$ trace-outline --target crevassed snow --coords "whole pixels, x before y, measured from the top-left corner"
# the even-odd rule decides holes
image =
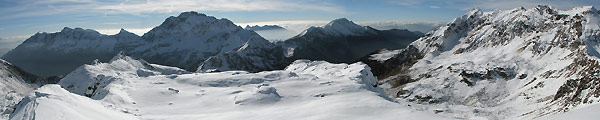
[[[93,99],[85,99],[85,104],[94,104],[90,106],[105,106],[96,110],[103,110],[108,109],[121,112],[139,119],[391,119],[450,119],[435,115],[432,111],[416,111],[404,104],[390,101],[376,85],[377,80],[371,73],[368,66],[362,63],[346,64],[333,64],[322,61],[299,60],[288,66],[285,70],[250,73],[243,71],[231,71],[212,73],[173,74],[169,75],[155,74],[145,76],[135,75],[137,71],[145,69],[144,66],[137,66],[135,60],[121,57],[110,63],[102,63],[83,67],[63,79],[60,84],[72,92],[83,95],[79,89],[68,89],[70,85],[94,85],[91,81],[101,75],[108,79],[101,79],[96,82],[105,83],[105,87],[97,87],[96,91],[109,91],[106,95],[90,93],[95,101],[89,102]],[[80,102],[66,103],[69,99],[63,100],[57,97],[36,97],[35,102],[41,105],[50,104],[67,107],[77,107]],[[25,107],[19,107],[15,116],[23,115],[35,110],[37,116],[46,110],[38,106],[37,108]],[[130,66],[136,69],[122,69],[118,67],[111,67],[111,64],[117,64],[117,61],[122,61],[118,66]],[[83,97],[72,94],[64,94],[72,96],[62,98],[78,98]],[[43,117],[51,119],[61,117],[57,115]],[[76,108],[66,108],[53,111],[71,110]],[[56,89],[61,89],[50,84],[49,88]],[[47,90],[39,90],[35,93],[43,93]],[[43,103],[48,101],[60,101],[51,103]],[[87,116],[87,113],[79,112],[83,116]]]

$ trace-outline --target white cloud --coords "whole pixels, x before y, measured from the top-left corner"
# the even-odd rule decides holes
[[[175,1],[167,0],[149,0],[144,3],[140,2],[134,3],[125,2],[121,4],[107,5],[97,7],[96,9],[105,10],[112,10],[121,12],[132,13],[154,13],[152,12],[167,13],[194,10],[217,11],[281,11],[304,10],[314,10],[338,13],[344,13],[343,10],[335,6],[324,4],[293,1],[269,0],[179,0]]]
[[[130,14],[143,16],[148,13],[168,13],[188,11],[273,11],[296,11],[300,10],[309,11],[318,11],[345,14],[346,12],[342,7],[325,2],[309,1],[281,0],[126,0],[123,2],[107,2],[96,0],[55,0],[33,1],[25,0],[23,1],[11,1],[20,4],[16,6],[0,8],[0,13],[5,14],[1,19],[12,19],[33,16],[37,16],[79,12],[84,11],[89,11],[90,13],[111,14]]]
[[[19,45],[21,43],[26,39],[30,37],[32,35],[18,35],[16,36],[12,36],[4,37],[0,38],[0,56],[12,49]]]
[[[32,35],[18,35],[16,36],[12,36],[4,37],[0,39],[0,42],[19,42],[23,41],[31,36]]]
[[[356,23],[362,25],[366,26],[370,26],[374,28],[382,30],[393,29],[406,29],[412,31],[417,31],[425,33],[437,28],[440,26],[445,24],[445,22],[429,22],[421,21],[417,22],[411,21],[365,21],[363,22],[358,22]]]
[[[600,3],[596,0],[446,0],[442,1],[436,0],[388,0],[388,2],[408,7],[423,7],[438,8],[436,7],[453,8],[463,10],[469,10],[474,8],[489,9],[510,9],[520,7],[525,7],[529,8],[534,7],[538,5],[548,5],[556,7],[562,9],[567,9],[579,6],[584,6],[593,5],[598,6]]]
[[[370,26],[374,28],[382,30],[391,29],[407,29],[413,31],[428,32],[446,23],[443,22],[427,22],[421,21],[417,22],[409,21],[355,21],[357,24],[365,26]],[[330,21],[316,20],[305,20],[301,21],[268,21],[262,22],[240,23],[235,23],[243,27],[247,25],[251,26],[256,25],[262,26],[263,25],[278,25],[285,28],[299,33],[308,28],[312,26],[322,26],[328,23]]]

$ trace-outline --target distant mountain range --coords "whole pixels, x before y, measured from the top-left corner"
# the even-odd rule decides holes
[[[311,27],[294,37],[277,43],[285,47],[286,51],[286,56],[295,59],[323,60],[336,63],[350,63],[358,61],[362,57],[381,49],[398,49],[406,47],[409,44],[423,35],[421,32],[413,32],[406,30],[390,29],[392,30],[377,30],[371,27],[358,25],[344,18],[334,20],[322,27]]]
[[[343,19],[335,20],[319,31],[327,34],[316,33],[317,27],[309,28],[307,33],[300,34],[284,43],[271,43],[253,31],[276,30],[286,30],[278,26],[248,26],[249,30],[243,29],[227,19],[219,19],[194,12],[185,12],[176,17],[169,17],[160,25],[141,36],[136,35],[123,29],[116,35],[104,35],[90,29],[72,28],[65,27],[62,31],[55,33],[37,33],[28,39],[16,48],[1,57],[22,68],[26,71],[42,76],[65,75],[80,66],[96,59],[105,62],[121,51],[128,55],[146,60],[151,63],[179,67],[189,71],[198,71],[202,72],[232,70],[244,70],[254,72],[269,70],[282,69],[294,60],[301,58],[315,60],[333,60],[331,55],[344,51],[351,51],[347,54],[340,54],[336,56],[344,55],[344,60],[336,60],[336,62],[345,62],[350,63],[367,54],[382,48],[395,49],[400,48],[417,39],[421,34],[403,30],[392,30],[380,31],[370,28],[368,33],[353,33],[367,31],[342,31],[346,27],[353,28],[362,27]],[[328,39],[334,38],[324,45],[334,45],[336,41],[341,45],[337,51],[327,51],[319,50],[318,46],[306,46],[313,44],[320,44],[324,42],[312,39]],[[293,56],[287,56],[283,54],[293,54],[288,50],[298,47]],[[309,42],[300,41],[300,39],[311,39]],[[305,57],[313,53],[316,57]],[[363,37],[358,39],[353,37]]]
[[[93,30],[77,28],[66,28],[56,33],[37,33],[1,58],[8,60],[0,60],[0,119],[168,119],[426,119],[595,119],[600,100],[600,17],[600,11],[591,6],[578,7],[567,10],[560,10],[549,6],[541,5],[530,9],[520,8],[485,12],[479,9],[474,9],[430,32],[424,34],[405,30],[378,30],[368,26],[361,26],[344,18],[336,19],[321,27],[312,27],[293,37],[282,41],[268,41],[252,30],[243,29],[226,19],[221,19],[194,12],[185,12],[176,17],[169,17],[161,24],[142,36],[138,36],[124,30],[114,35],[103,35]],[[26,71],[44,76],[53,75],[67,75],[63,77],[41,78]],[[275,26],[258,27],[249,29],[279,28]]]
[[[286,30],[286,29],[280,26],[276,25],[267,25],[259,26],[257,25],[253,26],[247,25],[247,26],[243,28],[246,30],[252,30],[256,31],[269,30]]]

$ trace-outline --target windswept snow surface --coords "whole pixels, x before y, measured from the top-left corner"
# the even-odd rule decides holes
[[[362,63],[346,64],[333,64],[321,61],[296,60],[284,70],[255,73],[250,73],[243,71],[231,71],[212,73],[159,74],[164,72],[148,69],[147,65],[140,65],[143,61],[121,56],[114,59],[108,63],[100,63],[93,65],[86,65],[71,73],[61,81],[59,85],[76,94],[67,94],[61,89],[55,85],[49,85],[31,95],[22,103],[13,116],[35,115],[35,118],[64,119],[60,116],[67,116],[71,118],[94,115],[98,113],[86,112],[93,109],[102,113],[113,114],[107,110],[120,112],[127,115],[115,114],[109,117],[125,117],[134,116],[139,119],[271,119],[428,119],[449,119],[435,115],[432,111],[426,112],[413,110],[406,104],[397,103],[390,101],[379,88],[375,87],[377,80],[372,74],[369,67]],[[65,114],[56,114],[52,115],[47,113],[59,113],[63,110],[72,110],[81,111],[78,109],[86,109],[71,116],[72,111],[65,111]],[[44,105],[50,104],[68,108],[60,109],[45,109]],[[84,104],[95,108],[79,108]],[[52,97],[59,93],[67,97]],[[93,99],[84,99],[85,95],[89,96]],[[75,98],[82,99],[72,102]]]

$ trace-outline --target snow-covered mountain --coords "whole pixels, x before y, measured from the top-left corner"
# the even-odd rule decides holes
[[[245,30],[226,19],[220,19],[195,12],[185,12],[176,17],[169,17],[161,24],[140,37],[124,30],[115,35],[103,35],[93,30],[77,28],[76,29],[64,28],[61,32],[53,33],[38,33],[30,38],[13,50],[2,57],[33,73],[45,76],[54,75],[64,75],[81,65],[97,59],[103,62],[108,61],[116,54],[122,51],[137,58],[143,58],[151,63],[180,67],[190,71],[195,71],[205,61],[213,62],[204,65],[204,70],[225,67],[235,70],[257,71],[277,69],[281,69],[286,65],[274,67],[279,64],[265,64],[271,61],[282,61],[283,55],[281,48],[269,42],[253,31]],[[244,59],[238,62],[244,62],[256,63],[261,65],[238,63],[237,59]],[[215,59],[224,61],[215,64]],[[241,66],[227,66],[229,65],[239,65]],[[207,59],[216,56],[211,60]],[[224,65],[226,61],[228,65]]]
[[[263,38],[255,32],[250,30],[245,30],[226,19],[219,19],[194,12],[185,12],[176,17],[171,17],[166,20],[160,25],[142,36],[145,41],[149,42],[130,53],[134,56],[139,56],[153,63],[164,65],[180,67],[190,71],[194,71],[202,65],[201,71],[205,71],[209,69],[226,70],[236,70],[259,71],[270,69],[274,69],[271,64],[261,64],[262,61],[276,60],[283,57],[274,58],[270,56],[282,56],[282,52],[270,52],[279,50],[278,47]],[[248,64],[247,62],[253,63],[258,62],[255,64]],[[212,62],[205,64],[204,61]],[[216,69],[225,67],[227,69]],[[219,62],[215,62],[218,58]]]
[[[283,70],[250,73],[243,71],[233,71],[209,73],[187,73],[180,69],[151,64],[125,56],[120,55],[115,57],[108,63],[97,63],[80,67],[68,75],[57,85],[47,85],[30,94],[18,106],[15,113],[11,115],[11,119],[28,119],[33,118],[58,119],[374,119],[396,119],[400,116],[407,119],[447,119],[430,112],[416,111],[404,104],[400,104],[390,101],[379,88],[375,87],[378,80],[370,73],[368,65],[362,63],[346,64],[333,64],[322,61],[297,60]]]
[[[38,33],[30,37],[14,49],[5,54],[2,58],[9,61],[25,70],[34,74],[43,76],[64,75],[70,72],[79,66],[80,66],[96,59],[103,61],[107,61],[120,51],[132,50],[141,45],[142,41],[139,36],[122,29],[118,34],[112,35],[104,35],[90,29],[72,28],[65,27],[64,29],[56,33]]]
[[[600,94],[599,79],[598,74],[599,68],[600,16],[598,10],[590,6],[578,7],[567,10],[561,10],[548,6],[538,6],[530,9],[520,8],[509,10],[498,10],[487,12],[475,9],[443,26],[412,43],[404,49],[391,51],[384,51],[370,56],[370,60],[364,60],[377,71],[373,74],[380,75],[380,80],[386,82],[383,86],[389,96],[400,98],[403,101],[417,103],[414,107],[426,110],[436,110],[442,115],[458,118],[517,119],[530,119],[569,111],[598,103]]]
[[[421,33],[395,29],[389,30],[377,30],[367,26],[361,26],[344,18],[336,19],[321,27],[311,27],[294,37],[278,43],[285,48],[286,57],[293,59],[323,60],[336,63],[342,62],[347,63],[351,63],[356,61],[360,58],[381,49],[400,49],[422,36]]]
[[[286,30],[286,29],[280,26],[276,25],[265,25],[261,26],[255,25],[254,26],[246,25],[247,26],[243,28],[246,30],[252,30],[256,31],[267,30]]]
[[[25,72],[19,68],[8,62],[0,59],[0,115],[0,119],[7,119],[9,114],[13,112],[14,105],[16,105],[22,98],[28,94],[33,91],[33,89],[38,85],[33,84],[38,78],[35,76]]]

